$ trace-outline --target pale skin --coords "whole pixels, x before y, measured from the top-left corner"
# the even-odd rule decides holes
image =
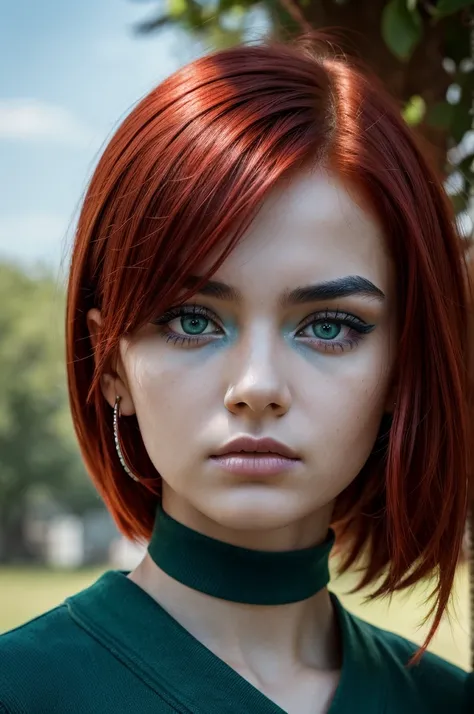
[[[200,314],[174,316],[167,325],[150,324],[131,337],[122,338],[115,371],[102,375],[102,393],[112,407],[119,394],[123,416],[136,413],[146,451],[163,479],[163,507],[171,516],[193,529],[236,545],[265,550],[288,550],[306,547],[323,540],[330,524],[334,501],[359,472],[372,450],[383,414],[393,407],[391,376],[395,357],[395,273],[379,226],[354,193],[323,169],[307,169],[276,187],[243,238],[212,279],[238,290],[240,300],[197,294],[188,304],[199,306]],[[341,657],[336,624],[327,589],[305,601],[283,606],[263,607],[226,602],[196,591],[168,577],[147,555],[129,577],[174,616],[191,634],[290,714],[319,714],[327,712],[340,677]],[[220,470],[208,457],[234,436],[271,436],[292,448],[302,460],[296,469],[278,476],[256,478],[235,476]],[[342,279],[357,276],[376,289],[354,294],[295,304],[282,299],[297,288]],[[93,344],[100,333],[100,312],[92,309],[87,317]],[[201,333],[188,345],[170,334],[187,339],[190,328]]]

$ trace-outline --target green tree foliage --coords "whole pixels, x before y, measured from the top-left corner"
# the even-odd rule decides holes
[[[315,28],[339,28],[344,31],[345,46],[351,49],[379,74],[391,92],[402,104],[407,122],[418,126],[419,131],[428,140],[439,167],[447,173],[456,172],[457,188],[454,200],[457,211],[464,210],[473,179],[473,154],[460,149],[450,152],[450,163],[445,162],[448,150],[456,148],[473,124],[474,71],[471,56],[470,35],[474,13],[474,0],[166,0],[158,4],[156,0],[144,0],[157,6],[149,18],[138,26],[139,33],[150,33],[173,23],[195,33],[208,45],[220,47],[255,38],[255,28],[265,18],[276,35],[299,33]]]
[[[67,399],[63,342],[64,334],[64,291],[48,273],[28,274],[13,265],[0,264],[0,560],[11,560],[28,555],[22,534],[22,522],[28,506],[33,499],[49,500],[80,513],[98,500],[83,468],[74,437]]]

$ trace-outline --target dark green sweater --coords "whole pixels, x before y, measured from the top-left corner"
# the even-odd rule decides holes
[[[55,714],[114,713],[161,714],[175,712],[190,714],[282,714],[282,710],[194,638],[121,571],[109,571],[89,588],[72,597],[55,609],[0,637],[0,712],[11,714]],[[431,654],[425,654],[418,666],[405,667],[416,647],[402,638],[371,626],[349,613],[333,598],[342,632],[344,657],[340,682],[329,714],[461,714],[474,711],[474,677]]]

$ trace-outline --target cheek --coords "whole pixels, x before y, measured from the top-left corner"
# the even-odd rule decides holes
[[[325,372],[319,371],[317,375],[306,372],[304,379],[305,387],[303,399],[304,403],[303,411],[314,436],[314,450],[313,455],[319,465],[329,474],[339,473],[349,480],[355,477],[366,461],[375,443],[386,404],[386,399],[390,375],[387,359],[380,350],[367,350],[365,354],[350,354],[328,360],[328,368]]]
[[[163,354],[156,348],[134,356],[127,374],[142,438],[146,449],[157,470],[167,472],[177,461],[176,453],[180,454],[180,461],[183,456],[183,444],[192,444],[201,423],[203,413],[209,415],[209,402],[215,403],[216,379],[215,366],[190,360],[185,353]]]

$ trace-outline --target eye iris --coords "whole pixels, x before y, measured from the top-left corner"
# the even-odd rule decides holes
[[[208,327],[209,321],[207,318],[199,316],[183,316],[181,319],[181,326],[183,330],[189,334],[200,334]]]
[[[318,338],[327,340],[336,338],[339,334],[341,330],[341,326],[339,324],[332,322],[322,322],[313,324],[313,332]]]

